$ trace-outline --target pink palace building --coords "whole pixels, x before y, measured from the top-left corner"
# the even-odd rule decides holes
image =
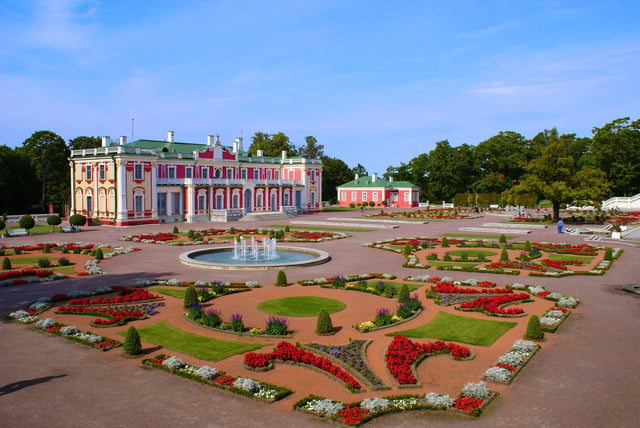
[[[265,157],[261,150],[254,156],[244,150],[242,138],[236,138],[231,147],[222,146],[218,136],[208,136],[206,145],[174,141],[174,131],[169,131],[165,141],[140,139],[127,144],[126,137],[121,137],[115,145],[108,137],[102,137],[102,148],[73,150],[70,157],[71,179],[71,214],[81,214],[101,222],[118,226],[175,222],[227,221],[237,219],[249,213],[268,213],[279,212],[291,215],[321,211],[322,177],[322,165],[320,160],[292,157],[283,152],[281,157]]]
[[[349,206],[351,203],[363,205],[363,204],[370,205],[372,201],[375,206],[402,207],[404,208],[418,207],[419,201],[419,187],[407,181],[394,181],[391,179],[378,178],[375,173],[370,176],[359,177],[357,174],[355,179],[342,185],[337,188],[338,198],[340,206]]]

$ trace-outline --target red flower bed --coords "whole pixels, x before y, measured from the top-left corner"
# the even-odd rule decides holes
[[[540,292],[535,296],[541,297],[545,297],[552,293],[548,291],[542,291],[544,292]]]
[[[144,240],[161,241],[161,242],[165,241],[169,241],[177,239],[177,235],[171,233],[167,233],[161,232],[154,234],[146,234],[136,235],[132,236],[132,239],[139,240]]]
[[[385,357],[389,371],[399,384],[403,385],[408,384],[416,384],[417,380],[411,370],[411,365],[419,358],[425,354],[433,354],[450,353],[455,359],[467,358],[472,354],[468,348],[452,343],[448,344],[442,341],[439,341],[422,344],[412,341],[404,336],[396,335],[386,351]]]
[[[19,270],[5,272],[0,274],[0,281],[22,277],[35,276],[39,278],[45,278],[50,276],[54,274],[54,272],[49,270],[29,269],[23,269]],[[14,284],[19,284],[15,281],[13,281]]]
[[[119,291],[122,295],[112,298],[102,298],[88,299],[90,298],[73,299],[69,301],[68,305],[84,305],[111,304],[126,303],[147,300],[157,299],[161,296],[150,293],[145,289],[138,288],[132,289],[121,287],[111,287],[115,291]]]
[[[56,313],[79,315],[89,315],[98,316],[102,318],[95,319],[92,323],[97,326],[104,326],[121,325],[130,320],[134,320],[143,319],[145,316],[143,312],[139,311],[119,311],[103,308],[88,308],[80,306],[62,306],[57,309]]]
[[[436,284],[436,286],[431,288],[433,292],[449,294],[455,293],[458,294],[509,294],[513,293],[513,289],[502,288],[494,289],[480,288],[482,289],[463,287],[465,288],[458,287],[453,284],[449,282],[441,282]]]
[[[462,410],[468,413],[472,411],[481,407],[483,403],[483,401],[479,399],[471,397],[462,397],[454,400],[454,408]]]
[[[463,303],[459,307],[463,309],[479,309],[492,314],[515,315],[524,313],[524,310],[520,308],[501,309],[500,306],[520,300],[524,300],[530,297],[528,293],[520,293],[518,294],[504,295],[478,298],[471,302]]]
[[[495,262],[497,263],[492,263],[488,265],[489,268],[494,269],[499,269],[503,267],[534,270],[545,272],[547,271],[547,268],[540,266],[519,263],[503,262]]]
[[[588,244],[571,245],[569,244],[543,244],[537,243],[535,244],[538,248],[559,253],[575,253],[583,255],[596,255],[598,250],[594,247]]]
[[[235,380],[236,379],[232,376],[228,375],[223,375],[216,378],[215,381],[217,383],[224,386],[231,386],[234,384]]]
[[[338,412],[337,417],[341,419],[346,423],[352,425],[357,425],[362,422],[363,417],[369,414],[368,409],[363,409],[357,406],[350,406],[345,408]]]
[[[293,232],[293,237],[295,238],[302,239],[317,240],[319,239],[332,237],[334,235],[331,233],[312,232],[300,231],[296,231],[298,232]]]
[[[565,270],[567,265],[582,265],[583,263],[582,261],[576,260],[570,260],[556,261],[548,259],[544,259],[543,258],[542,263],[552,268],[560,270]]]
[[[361,385],[348,373],[338,366],[334,364],[327,358],[317,356],[312,353],[296,347],[295,345],[284,341],[277,344],[276,351],[266,354],[259,354],[251,353],[245,354],[245,362],[249,367],[256,368],[267,367],[270,360],[293,361],[302,364],[307,364],[329,373],[341,380],[354,389],[360,389]],[[260,355],[266,357],[261,360]]]

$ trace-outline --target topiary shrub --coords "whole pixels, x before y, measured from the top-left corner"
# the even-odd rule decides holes
[[[179,229],[178,229],[177,225],[174,225],[172,231],[173,234],[177,234],[179,233]]]
[[[43,253],[50,253],[50,245],[47,243],[45,243],[43,247]]]
[[[324,308],[322,308],[318,315],[316,326],[316,334],[330,334],[334,332],[332,321],[329,312]]]
[[[410,299],[410,295],[409,290],[407,284],[402,284],[398,292],[398,302],[401,304]]]
[[[442,237],[441,243],[441,247],[443,247],[444,248],[449,246],[449,245],[447,237]]]
[[[531,251],[531,242],[528,240],[526,240],[524,244],[524,251],[528,251],[527,252]]]
[[[35,226],[35,221],[32,216],[27,214],[22,216],[19,221],[19,226],[27,230],[27,232]]]
[[[544,332],[542,330],[539,317],[534,314],[530,316],[527,326],[525,337],[525,339],[534,340],[543,340],[544,336]]]
[[[276,286],[287,286],[288,284],[286,275],[284,271],[285,270],[279,269],[281,270],[278,270],[276,278]]]
[[[125,354],[133,356],[141,354],[142,350],[140,338],[139,334],[134,326],[130,326],[126,332],[125,339],[123,345],[123,349]]]
[[[67,259],[63,257],[59,257],[61,258],[58,258],[58,265],[61,266],[67,266],[71,264],[71,262]]]
[[[507,250],[503,248],[500,255],[500,261],[508,261],[509,259]]]
[[[507,239],[505,235],[503,234],[501,234],[499,238],[499,243],[504,244],[507,242]]]
[[[354,207],[355,209],[355,202],[354,204],[353,202],[349,204],[349,207],[353,209]]]
[[[369,204],[370,207],[375,207],[375,203],[374,201],[370,201]]]
[[[69,217],[69,224],[73,225],[74,226],[81,226],[85,224],[87,220],[85,216],[80,214],[74,214]]]
[[[183,305],[184,308],[188,308],[193,305],[199,303],[198,297],[196,289],[192,286],[188,286],[185,292],[184,298]]]
[[[288,233],[290,232],[290,228],[289,225],[286,225],[284,229],[284,232]]]
[[[104,259],[104,255],[102,250],[101,248],[97,248],[95,251],[94,256],[96,260],[102,260]]]
[[[405,256],[409,256],[411,254],[412,250],[411,245],[409,244],[405,244],[405,246],[403,248],[403,255]]]
[[[609,261],[611,261],[613,257],[613,252],[611,247],[606,247],[605,250],[604,256],[604,260]]]
[[[54,226],[56,226],[60,225],[62,221],[58,215],[49,215],[46,221],[49,226],[50,226],[52,230]]]
[[[7,257],[5,257],[2,262],[2,269],[4,270],[8,270],[12,268],[12,265],[10,259]]]

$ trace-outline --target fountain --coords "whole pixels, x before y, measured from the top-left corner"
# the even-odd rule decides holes
[[[233,247],[212,248],[190,251],[180,255],[180,262],[186,265],[203,268],[212,269],[240,270],[259,269],[272,269],[290,266],[311,266],[327,262],[330,258],[329,254],[320,250],[296,247],[277,246],[276,238],[263,238],[260,245],[253,236],[249,242],[242,237],[234,242]]]

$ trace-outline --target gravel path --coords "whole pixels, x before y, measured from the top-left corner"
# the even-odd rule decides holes
[[[157,371],[143,369],[138,360],[120,358],[20,326],[1,321],[0,326],[0,417],[2,426],[71,427],[200,425],[205,426],[328,426],[307,416],[289,411],[280,403],[269,406]],[[594,244],[620,246],[626,251],[606,275],[565,278],[520,278],[529,285],[539,284],[580,299],[582,304],[557,333],[532,360],[482,418],[475,420],[414,412],[392,415],[372,421],[368,426],[454,425],[548,427],[580,425],[584,427],[635,427],[640,416],[639,406],[640,296],[621,291],[622,285],[638,281],[639,249],[629,243],[604,240]],[[40,285],[0,288],[0,309],[3,313],[21,308],[37,297],[78,289],[87,289],[116,284],[129,284],[139,279],[176,278],[194,280],[255,280],[272,285],[276,274],[272,271],[236,272],[199,270],[179,264],[177,257],[185,248],[118,241],[123,234],[171,230],[168,224],[130,228],[94,227],[80,233],[1,239],[2,244],[34,243],[49,240],[94,242],[139,247],[144,250],[102,262],[106,274],[89,278],[71,279]],[[399,223],[399,228],[352,234],[351,238],[317,244],[296,244],[328,250],[333,259],[322,266],[286,269],[289,281],[341,274],[376,272],[392,273],[400,277],[425,273],[442,276],[442,272],[401,268],[402,256],[363,247],[362,243],[395,237],[434,236],[463,227],[482,227],[483,222],[500,222],[500,216],[486,215],[478,219],[411,224]],[[515,240],[584,243],[584,236],[556,235],[554,228],[536,229]],[[452,273],[446,273],[455,279],[475,278],[505,284],[514,278],[501,275]],[[326,222],[335,212],[298,218]],[[421,374],[428,380],[438,367],[421,365]],[[265,227],[274,221],[234,224],[243,227]],[[309,370],[299,369],[290,373],[304,375]],[[196,229],[212,226],[202,224],[189,226]],[[359,212],[340,215],[358,217]],[[300,286],[281,290],[295,291]]]

